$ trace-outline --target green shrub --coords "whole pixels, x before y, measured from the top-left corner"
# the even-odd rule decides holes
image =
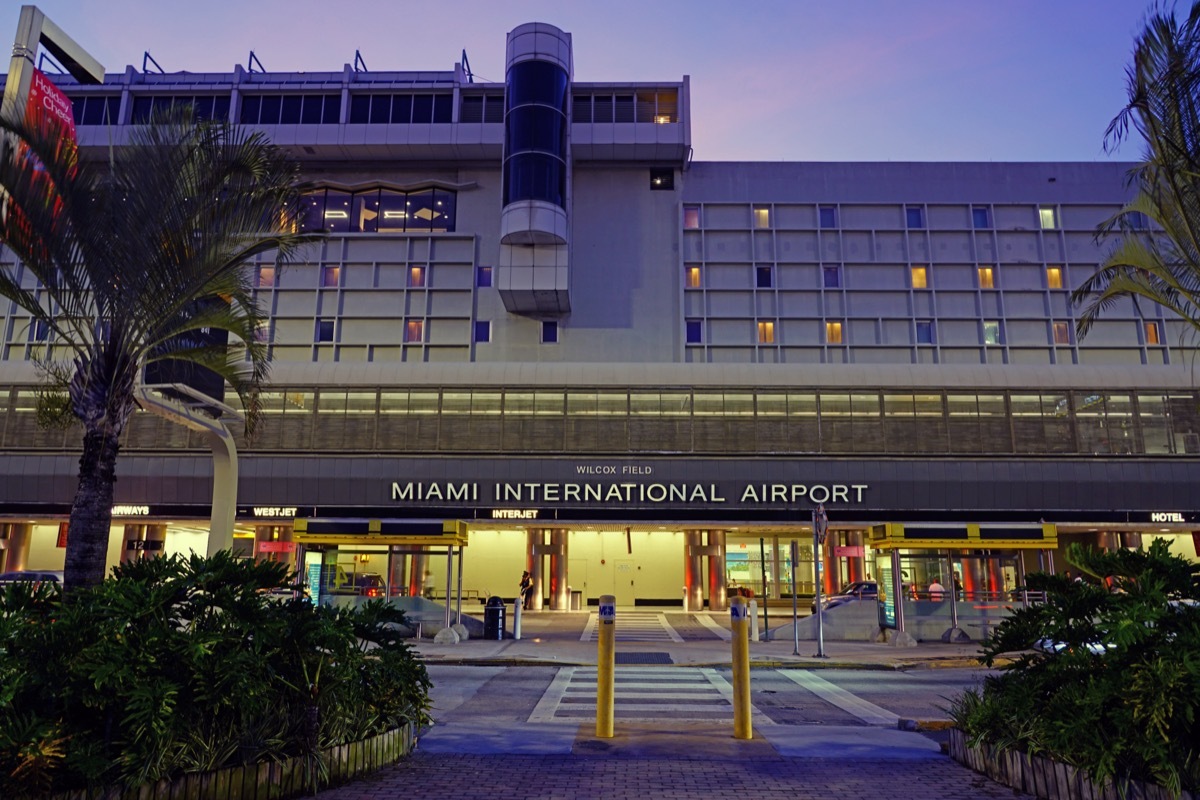
[[[988,677],[980,689],[967,692],[952,704],[951,715],[972,742],[1044,754],[1089,771],[1096,779],[1135,779],[1159,784],[1174,792],[1200,790],[1200,606],[1188,603],[1200,598],[1200,567],[1172,554],[1164,540],[1157,540],[1147,549],[1102,552],[1071,546],[1066,559],[1092,578],[1086,582],[1071,582],[1062,577],[1041,573],[1028,576],[1028,589],[1046,593],[1047,602],[1019,610],[999,626],[984,650],[983,662],[991,667],[999,656],[1016,656],[998,675]]]
[[[236,560],[225,552],[212,557],[175,557],[133,562],[115,569],[113,577],[91,590],[72,593],[67,603],[56,589],[15,584],[0,594],[0,796],[35,796],[42,792],[117,784],[135,785],[186,772],[295,756],[312,758],[311,784],[315,788],[324,773],[316,755],[319,749],[366,737],[410,721],[420,725],[428,721],[428,676],[398,632],[404,614],[377,600],[356,610],[315,607],[303,600],[279,601],[266,594],[293,581],[283,565]]]

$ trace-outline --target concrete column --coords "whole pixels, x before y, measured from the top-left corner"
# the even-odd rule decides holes
[[[275,541],[275,535],[276,527],[272,525],[255,525],[255,535],[254,558],[256,562],[271,561],[273,554],[261,551],[259,546],[263,543]]]
[[[963,567],[963,575],[964,591],[967,600],[982,599],[989,590],[988,580],[983,561],[974,555],[964,555],[962,563]]]
[[[527,562],[532,584],[530,610],[543,610],[545,603],[544,570],[545,530],[538,528],[527,530]]]
[[[851,556],[847,558],[847,579],[851,582],[865,580],[865,549],[863,556]],[[845,541],[848,546],[855,547],[864,547],[863,534],[861,531],[847,531],[845,534]]]
[[[1121,548],[1137,549],[1142,546],[1142,532],[1121,532],[1120,537]]]
[[[0,533],[5,541],[5,549],[0,553],[3,557],[3,571],[20,571],[26,569],[33,525],[25,523],[4,523],[0,528]]]
[[[771,577],[774,594],[777,598],[782,596],[781,566],[782,560],[780,546],[780,540],[778,536],[773,536],[772,540]]]
[[[684,537],[685,550],[684,555],[684,575],[687,610],[694,612],[703,610],[704,598],[703,555],[699,552],[703,546],[702,539],[702,530],[684,530]]]
[[[142,551],[131,546],[134,542],[142,542],[144,539],[144,532],[145,526],[138,524],[125,524],[123,531],[122,548],[119,557],[119,563],[125,563],[131,561],[140,559]]]
[[[839,541],[840,532],[829,530],[827,534],[825,543],[821,545],[821,559],[823,563],[822,588],[826,596],[831,596],[839,590],[841,582],[839,560],[836,556],[834,547]]]
[[[406,579],[408,562],[408,556],[404,553],[389,552],[388,588],[391,595],[398,595],[402,592],[407,593],[408,588]]]
[[[552,529],[550,535],[550,580],[549,593],[551,610],[566,611],[570,609],[570,597],[568,587],[568,558],[567,543],[568,533],[566,529]]]
[[[709,530],[707,534],[707,543],[710,549],[709,554],[709,611],[723,611],[728,609],[726,569],[726,532],[722,530]]]
[[[409,558],[410,566],[408,586],[408,595],[411,597],[418,597],[423,596],[425,581],[425,574],[427,570],[428,560],[428,555],[424,552],[414,554]]]
[[[147,544],[146,548],[142,553],[142,559],[157,558],[165,555],[165,541],[167,534],[167,526],[164,524],[150,524],[145,526],[145,532],[144,537]]]

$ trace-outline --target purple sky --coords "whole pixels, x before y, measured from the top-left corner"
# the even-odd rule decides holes
[[[356,0],[205,0],[186,4],[172,0],[40,0],[42,10],[114,73],[141,62],[147,49],[166,71],[230,71],[253,51],[269,71],[335,71],[352,61],[357,48],[372,70],[451,70],[465,48],[477,79],[503,80],[505,33],[522,22],[546,21],[573,33],[576,81],[672,81],[691,75],[693,147],[695,160],[964,160],[1105,160],[1103,130],[1124,103],[1124,68],[1150,0],[763,0],[748,4],[702,0],[556,0],[453,0],[449,2],[363,2]],[[10,42],[19,16],[17,1],[0,6],[0,33]],[[1140,147],[1130,141],[1112,157],[1136,160]]]

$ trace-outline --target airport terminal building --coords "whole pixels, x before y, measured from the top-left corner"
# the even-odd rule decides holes
[[[114,73],[93,87],[57,80],[72,102],[83,156],[94,158],[164,104],[192,103],[200,114],[260,129],[299,162],[311,186],[304,226],[329,235],[286,269],[264,257],[251,276],[270,319],[271,383],[259,436],[238,442],[237,549],[292,560],[321,584],[379,574],[388,592],[442,596],[452,581],[468,595],[514,597],[522,569],[534,572],[537,606],[563,610],[614,593],[619,603],[723,607],[732,587],[780,598],[811,591],[818,573],[827,591],[900,562],[916,583],[959,570],[969,590],[1008,592],[1026,569],[1062,567],[1061,548],[1072,540],[1110,548],[1169,537],[1174,551],[1195,560],[1200,518],[1200,409],[1192,339],[1161,308],[1125,303],[1110,309],[1082,342],[1069,292],[1098,267],[1111,244],[1096,241],[1096,227],[1130,200],[1124,163],[770,163],[693,160],[689,79],[614,84],[575,79],[570,33],[533,23],[508,33],[505,83],[475,83],[462,63],[445,72],[374,72],[348,65],[336,72]],[[60,568],[78,461],[78,432],[37,427],[35,360],[53,352],[54,340],[7,300],[0,307],[0,555],[8,568]],[[202,435],[141,411],[129,425],[119,463],[110,560],[207,548],[214,461]],[[821,504],[830,531],[814,570],[811,520]]]

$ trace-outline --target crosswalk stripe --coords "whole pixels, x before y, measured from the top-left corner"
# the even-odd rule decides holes
[[[617,668],[614,673],[614,714],[618,722],[703,721],[714,722],[733,721],[733,688],[719,671],[709,668]],[[582,721],[595,718],[596,672],[595,667],[564,667],[559,669],[529,718],[529,722]],[[752,705],[751,712],[757,725],[774,725],[773,721]]]
[[[899,719],[898,715],[861,698],[807,670],[779,669],[778,673],[812,692],[825,701],[857,717],[870,725],[884,727],[895,727]]]
[[[622,642],[651,641],[669,641],[681,644],[684,640],[669,622],[665,613],[659,612],[625,612],[618,615],[614,635],[616,641]],[[579,640],[586,643],[597,639],[598,613],[591,613]]]

